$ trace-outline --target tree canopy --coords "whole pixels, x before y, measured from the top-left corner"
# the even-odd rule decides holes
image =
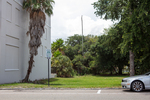
[[[98,0],[98,1],[93,3],[94,8],[96,9],[95,14],[98,16],[107,20],[107,19],[111,19],[112,21],[117,20],[119,21],[118,26],[120,27],[120,31],[122,34],[122,38],[117,48],[121,48],[120,49],[123,54],[126,54],[129,50],[130,52],[130,65],[132,75],[134,75],[133,67],[134,67],[133,59],[135,58],[134,62],[142,62],[143,65],[145,66],[144,60],[149,58],[149,46],[150,40],[149,42],[150,34],[150,1],[148,0],[107,0]],[[145,65],[149,66],[149,64],[147,64]]]

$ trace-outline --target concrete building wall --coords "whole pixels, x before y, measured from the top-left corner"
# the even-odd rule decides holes
[[[27,37],[26,32],[28,31],[29,23],[29,13],[26,11],[22,9],[22,1],[24,0],[0,0],[0,83],[5,83],[18,82],[24,78],[26,74],[28,66],[29,56],[30,58],[28,45],[29,39],[29,37]],[[35,63],[34,64],[35,67],[33,67],[30,77],[31,80],[46,78],[48,77],[48,70],[47,65],[48,67],[48,62],[46,58],[46,49],[49,49],[50,47],[50,39],[51,25],[50,16],[49,18],[46,14],[46,21],[45,32],[42,38],[42,44],[39,48],[38,50],[38,54],[34,59]]]

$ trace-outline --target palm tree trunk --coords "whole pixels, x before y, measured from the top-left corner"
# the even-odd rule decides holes
[[[30,35],[30,38],[29,45],[28,45],[30,49],[30,59],[28,63],[29,63],[29,65],[26,76],[22,81],[23,82],[28,82],[29,78],[32,68],[34,60],[33,61],[35,55],[36,56],[38,53],[38,47],[40,47],[41,43],[41,38],[44,32],[45,21],[46,19],[44,12],[41,10],[33,10],[33,12],[32,10],[30,14],[29,31],[28,30],[27,35]]]
[[[22,81],[23,82],[28,82],[29,81],[29,77],[32,70],[34,60],[32,59],[34,59],[34,55],[30,55],[30,59],[28,63],[29,63],[29,64],[26,76]]]
[[[129,56],[130,62],[130,76],[134,76],[135,75],[134,66],[134,54],[130,49],[129,54],[130,58]]]

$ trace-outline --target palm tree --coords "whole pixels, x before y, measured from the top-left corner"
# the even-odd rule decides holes
[[[64,50],[64,41],[61,39],[57,39],[55,43],[54,41],[51,45],[53,47],[51,47],[53,55],[56,51],[62,52],[60,53],[63,55],[65,55]]]
[[[49,16],[53,14],[53,4],[56,3],[52,0],[24,0],[23,4],[23,8],[27,10],[27,12],[28,10],[30,14],[29,31],[28,30],[27,35],[30,35],[29,47],[30,49],[30,59],[28,63],[29,63],[29,64],[26,76],[22,81],[23,82],[28,82],[29,78],[33,65],[34,59],[34,55],[35,57],[38,53],[38,48],[41,44],[41,38],[44,32],[45,32],[44,29],[46,19],[45,15],[46,17],[45,13]]]

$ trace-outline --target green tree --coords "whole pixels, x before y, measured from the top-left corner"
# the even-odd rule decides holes
[[[72,61],[74,59],[74,55],[77,54],[75,53],[79,51],[74,51],[74,48],[71,46],[67,45],[66,47],[65,45],[65,50],[64,51],[66,56],[68,56]]]
[[[27,12],[28,10],[30,14],[29,31],[28,30],[27,35],[30,35],[29,47],[30,49],[30,59],[28,63],[29,63],[29,65],[26,76],[25,77],[22,81],[24,82],[28,82],[29,78],[33,65],[34,59],[34,55],[35,57],[38,53],[38,48],[41,44],[41,38],[44,33],[44,28],[46,19],[45,13],[47,14],[48,14],[48,16],[52,15],[53,13],[53,7],[54,1],[52,0],[24,0],[23,3],[23,8],[27,10]],[[44,10],[45,12],[44,14]]]
[[[96,10],[95,13],[97,16],[101,16],[99,17],[106,19],[104,20],[111,19],[113,21],[115,20],[119,20],[123,18],[124,16],[124,11],[125,11],[129,0],[97,0],[99,1],[95,2],[92,4],[95,10]]]
[[[91,53],[91,45],[94,44],[97,39],[98,39],[97,36],[91,35],[83,36],[84,39],[83,44],[83,56],[82,53],[82,37],[81,35],[77,35],[76,33],[76,35],[69,37],[65,43],[66,43],[65,49],[64,51],[66,56],[67,56],[72,60],[73,64],[73,68],[79,72],[83,74],[87,73],[88,72],[89,74],[89,67],[90,69],[89,65],[90,61],[94,60],[93,59],[93,55]]]
[[[103,36],[99,36],[98,40],[95,46],[95,47],[94,51],[95,49],[97,53],[96,60],[95,58],[97,65],[96,63],[97,67],[96,65],[98,71],[97,72],[96,74],[100,74],[102,72],[111,72],[111,74],[114,70],[115,72],[115,63],[114,65],[115,61],[113,51],[111,48],[103,44],[105,41],[107,36],[105,35],[101,35]]]
[[[93,44],[98,40],[98,37],[93,35],[89,35],[85,36],[85,37],[84,41],[85,39],[84,46],[84,52],[90,52],[91,46]]]
[[[66,41],[65,40],[66,47],[64,51],[66,56],[68,56],[72,61],[74,59],[75,55],[82,54],[82,36],[77,34],[76,34],[73,36],[68,37]],[[84,36],[83,37],[84,39]]]
[[[75,35],[70,37],[66,40],[68,41],[65,41],[66,45],[65,51],[64,49],[65,55],[67,55],[72,61],[74,59],[74,55],[76,55],[81,54],[82,56],[82,36],[80,35]],[[90,49],[91,49],[91,45],[95,43],[97,40],[98,39],[97,36],[91,35],[86,35],[88,36],[83,36],[84,39],[83,44],[83,53],[90,52],[91,52]]]
[[[73,58],[72,62],[74,66],[74,70],[75,68],[78,72],[78,74],[82,74],[80,73],[85,74],[83,73],[82,73],[86,66],[85,67],[83,63],[84,61],[84,57],[80,54],[76,55],[75,54],[74,60]]]
[[[64,45],[64,41],[61,39],[57,39],[55,43],[54,41],[51,45],[52,47],[51,46],[52,50],[52,54],[53,53],[58,50],[58,51],[63,52]]]
[[[72,61],[74,59],[75,55],[82,54],[82,50],[81,47],[82,49],[81,45],[77,44],[74,46],[67,45],[66,44],[65,49],[64,51],[66,56],[68,56]]]
[[[140,70],[145,69],[145,67],[148,71],[150,68],[146,67],[149,66],[150,66],[148,60],[150,57],[149,53],[150,39],[149,41],[150,35],[150,5],[150,1],[148,0],[129,0],[128,7],[126,11],[126,13],[129,13],[129,15],[125,17],[122,21],[122,27],[127,27],[123,29],[125,34],[123,34],[123,40],[124,40],[120,46],[120,48],[121,46],[123,51],[125,47],[126,49],[127,47],[134,52],[135,63],[135,67],[141,67]],[[143,72],[144,73],[146,70]],[[128,45],[129,44],[131,45]]]
[[[120,23],[117,24],[111,27],[105,31],[103,32],[106,34],[106,38],[103,44],[104,45],[107,47],[108,47],[112,50],[113,50],[114,61],[116,62],[114,64],[117,68],[118,66],[119,72],[119,74],[122,74],[122,70],[125,65],[128,65],[128,60],[129,60],[128,58],[129,54],[127,53],[121,53],[121,48],[119,48],[120,43],[124,42],[123,41],[122,37],[123,33],[123,31],[120,27]]]
[[[118,20],[121,22],[121,26],[123,31],[123,35],[122,36],[123,42],[121,43],[120,44],[121,51],[125,53],[128,51],[130,52],[130,76],[133,76],[134,74],[134,58],[138,55],[134,55],[136,54],[142,50],[143,50],[148,47],[145,46],[143,49],[143,44],[147,44],[148,46],[149,38],[149,29],[150,13],[149,4],[150,6],[150,1],[148,0],[110,0],[99,0],[93,4],[96,10],[95,14],[104,18],[105,19]],[[144,42],[143,40],[144,38]]]
[[[65,41],[66,44],[71,46],[75,46],[77,44],[81,45],[82,43],[82,36],[77,34],[76,34],[73,36],[68,37],[67,41]],[[84,38],[85,37],[83,37],[83,38]]]

